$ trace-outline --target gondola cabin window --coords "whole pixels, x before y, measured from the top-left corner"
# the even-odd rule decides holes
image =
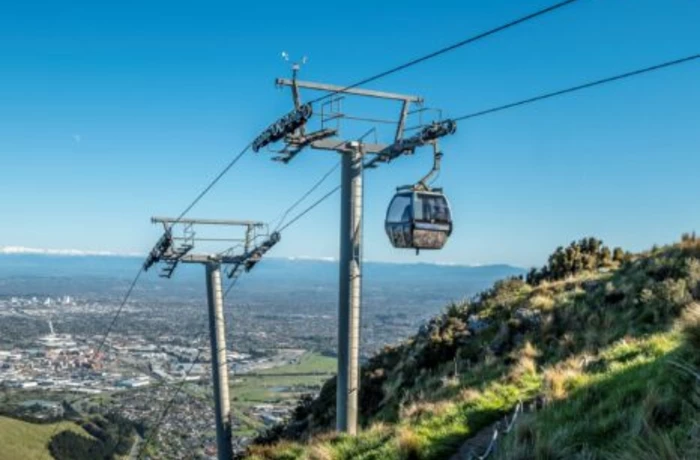
[[[424,222],[443,223],[447,223],[451,222],[450,214],[447,201],[443,195],[426,194],[418,192],[415,198],[415,213],[414,217],[416,221]]]
[[[388,211],[386,219],[387,223],[406,223],[411,222],[413,218],[412,213],[413,213],[412,206],[411,194],[404,194],[395,196]]]

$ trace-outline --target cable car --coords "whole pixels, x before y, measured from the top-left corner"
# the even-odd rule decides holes
[[[436,250],[442,249],[452,232],[453,226],[449,204],[441,189],[433,189],[423,186],[422,182],[417,185],[398,188],[388,208],[385,221],[385,229],[391,243],[395,248],[403,248],[416,249],[417,254],[421,249]]]

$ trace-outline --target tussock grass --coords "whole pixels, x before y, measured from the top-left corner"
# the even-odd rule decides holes
[[[419,459],[421,450],[422,440],[410,427],[403,426],[398,429],[396,440],[397,440],[397,453],[400,458],[403,458],[408,460]]]
[[[260,460],[264,459],[271,460],[290,460],[306,458],[305,449],[301,444],[286,441],[282,441],[272,446],[268,446],[254,445],[249,447],[247,458],[255,460]]]
[[[554,307],[555,303],[554,299],[551,296],[538,293],[529,299],[529,308],[545,311],[551,310]]]

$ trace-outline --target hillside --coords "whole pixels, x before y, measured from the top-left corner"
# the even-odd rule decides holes
[[[0,458],[7,459],[52,458],[49,452],[49,442],[52,435],[56,433],[61,433],[64,431],[69,431],[85,437],[91,437],[88,433],[73,422],[61,422],[57,429],[56,424],[41,424],[31,423],[7,417],[0,416]]]
[[[248,457],[260,459],[444,459],[460,451],[460,458],[469,458],[469,446],[480,453],[497,423],[512,412],[521,400],[527,409],[515,422],[511,431],[499,438],[494,457],[513,459],[544,458],[619,459],[700,458],[700,248],[700,241],[693,235],[685,235],[680,243],[634,255],[605,247],[600,241],[588,238],[556,250],[545,267],[530,272],[525,279],[513,278],[501,281],[471,301],[450,306],[400,346],[388,348],[371,359],[362,371],[360,402],[363,431],[355,438],[330,433],[335,417],[335,381],[327,381],[318,399],[302,401],[291,420],[262,437],[249,450]]]
[[[50,424],[48,420],[38,421],[25,415],[11,416],[0,416],[0,460],[40,458],[63,460],[102,459],[120,458],[128,454],[134,444],[137,426],[133,423],[115,413],[105,415],[81,416],[75,411],[71,411],[66,420]]]

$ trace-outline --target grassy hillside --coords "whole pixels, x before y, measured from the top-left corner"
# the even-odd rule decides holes
[[[555,251],[546,267],[531,272],[526,278],[501,281],[472,301],[451,306],[403,344],[383,350],[363,368],[360,399],[363,430],[355,439],[331,433],[335,412],[335,380],[327,381],[319,397],[299,405],[291,421],[260,438],[248,453],[251,458],[290,459],[444,459],[457,452],[464,443],[511,412],[520,400],[540,409],[521,415],[513,430],[499,441],[497,457],[510,459],[547,458],[673,459],[700,458],[700,251],[700,240],[686,234],[681,243],[635,255],[608,249],[595,239],[585,239]]]
[[[61,422],[57,429],[56,424],[38,424],[30,423],[6,417],[0,416],[0,459],[8,459],[52,458],[49,453],[48,447],[51,435],[54,434],[54,429],[58,433],[67,430],[86,437],[90,437],[84,430],[74,423],[70,422]]]

